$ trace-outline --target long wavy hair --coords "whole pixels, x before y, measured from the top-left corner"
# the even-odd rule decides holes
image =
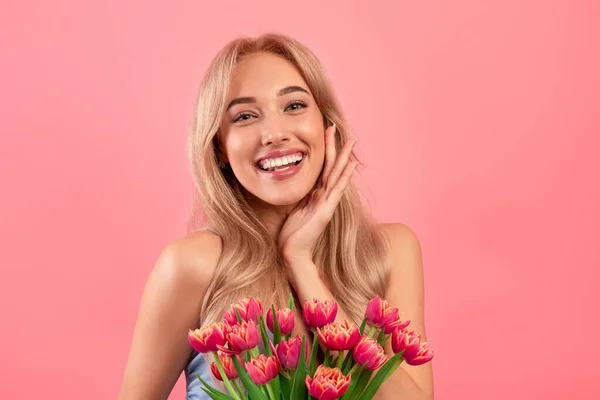
[[[189,159],[196,188],[196,194],[188,223],[188,232],[192,232],[207,224],[221,235],[223,244],[221,256],[202,300],[200,320],[201,325],[220,320],[225,309],[240,298],[254,296],[274,302],[278,307],[286,304],[291,288],[286,279],[276,279],[285,275],[284,266],[278,253],[276,241],[248,203],[242,187],[229,167],[222,168],[218,165],[220,148],[218,140],[219,126],[225,114],[227,96],[236,64],[244,57],[257,52],[273,53],[284,57],[296,66],[311,91],[324,119],[337,125],[336,147],[338,152],[349,136],[349,128],[322,67],[316,56],[300,42],[282,34],[268,33],[255,38],[239,37],[226,45],[212,61],[199,89],[188,145]],[[330,222],[318,240],[313,257],[324,281],[339,304],[355,323],[360,323],[368,300],[377,295],[383,296],[387,279],[384,263],[386,242],[375,228],[375,220],[353,180],[346,190]]]

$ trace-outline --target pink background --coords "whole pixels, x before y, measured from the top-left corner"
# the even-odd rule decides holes
[[[1,261],[0,399],[116,399],[145,280],[163,246],[184,233],[184,218],[192,190],[185,152],[185,140],[197,86],[210,59],[225,42],[237,35],[277,30],[293,35],[313,49],[325,65],[337,89],[344,108],[360,139],[358,150],[369,167],[359,176],[380,220],[405,222],[417,232],[423,245],[426,285],[426,315],[430,344],[438,352],[434,361],[436,399],[600,399],[597,360],[600,356],[598,311],[600,251],[597,243],[600,201],[599,166],[599,1],[404,1],[375,6],[360,2],[262,2],[138,1],[14,1],[4,4],[0,24],[1,69],[0,80],[0,235]],[[184,387],[180,379],[171,399],[182,399]]]

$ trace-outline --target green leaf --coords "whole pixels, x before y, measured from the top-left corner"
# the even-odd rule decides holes
[[[294,311],[294,299],[292,293],[290,292],[288,300],[288,308],[293,311]]]
[[[306,375],[305,350],[306,343],[306,339],[303,334],[302,340],[299,359],[293,380],[291,393],[290,400],[305,400],[307,396],[307,390],[305,381]]]
[[[274,305],[272,304],[273,323],[274,333],[273,331],[274,337],[274,344],[276,345],[280,343],[281,339],[281,334],[279,324],[276,315],[276,313]]]
[[[237,357],[232,357],[233,362],[240,379],[250,398],[254,400],[269,400],[268,397],[263,394],[258,385],[253,382],[248,374],[241,365],[237,359]]]
[[[359,366],[357,370],[351,375],[351,380],[349,388],[347,390],[341,398],[341,400],[346,400],[352,397],[354,390],[358,383],[363,372],[363,367]]]
[[[355,400],[362,399],[361,395],[363,391],[367,385],[374,371],[365,369],[361,372],[355,387],[350,397],[351,400]]]
[[[208,390],[204,387],[201,388],[201,389],[206,392],[211,399],[216,400],[226,400],[233,399],[233,398],[228,396],[221,392],[214,393]]]
[[[291,382],[290,378],[286,377],[281,371],[279,374],[280,386],[281,392],[283,399],[288,399],[290,398],[291,386]]]
[[[403,360],[402,358],[402,354],[398,353],[388,360],[379,370],[373,379],[369,384],[366,389],[362,394],[360,398],[362,400],[370,400],[375,394],[379,388],[383,383],[399,366]]]
[[[279,376],[276,376],[275,378],[268,383],[268,385],[270,385],[273,392],[273,393],[277,399],[279,399],[281,395],[280,388]]]
[[[234,309],[235,315],[236,313],[237,321],[240,325],[242,322],[243,321],[241,316],[238,310],[236,309]]]
[[[260,316],[259,319],[259,325],[262,339],[265,350],[265,352],[267,356],[271,356],[272,352],[271,348],[269,344],[269,340],[264,320],[262,316]]]
[[[364,335],[364,331],[366,326],[366,321],[367,323],[366,317],[365,317],[362,322],[360,326],[359,331],[361,336]]]
[[[309,362],[309,369],[308,373],[312,376],[315,372],[317,367],[316,364],[316,360],[317,352],[319,344],[319,340],[318,336],[316,332],[314,332],[313,337],[313,344]]]
[[[382,347],[383,345],[383,339],[386,337],[385,332],[385,328],[382,328],[377,339],[377,341]]]
[[[212,399],[219,400],[231,400],[235,398],[231,397],[224,393],[216,389],[203,380],[197,372],[196,374],[197,376],[203,386],[202,388]]]
[[[354,365],[355,363],[352,352],[353,352],[353,349],[349,349],[347,353],[342,365],[342,373],[345,375],[349,372]]]

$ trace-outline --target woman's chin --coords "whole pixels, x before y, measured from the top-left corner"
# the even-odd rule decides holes
[[[281,196],[283,197],[275,197],[265,198],[262,200],[273,206],[278,207],[294,206],[300,202],[303,198],[305,196],[284,196],[286,197]]]

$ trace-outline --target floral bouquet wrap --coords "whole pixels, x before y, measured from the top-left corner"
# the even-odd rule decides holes
[[[390,307],[387,301],[377,297],[370,301],[360,328],[349,321],[334,322],[338,307],[335,301],[321,301],[317,299],[305,302],[303,309],[303,320],[313,334],[312,348],[309,352],[305,337],[291,336],[295,322],[292,296],[287,307],[276,310],[273,304],[264,316],[261,300],[251,298],[241,299],[224,313],[222,322],[209,324],[188,332],[188,339],[193,348],[200,353],[212,353],[216,359],[211,365],[211,370],[215,378],[223,382],[229,393],[225,394],[211,386],[198,375],[204,390],[212,399],[261,400],[304,400],[308,399],[331,400],[340,398],[344,400],[371,399],[385,380],[394,372],[403,361],[410,365],[418,365],[428,362],[433,358],[433,354],[424,341],[412,331],[406,329],[410,321],[400,321],[397,308]],[[383,346],[391,337],[394,356],[389,357],[384,353]],[[317,350],[321,345],[325,354],[322,364],[317,359]],[[267,327],[272,334],[268,336]]]

